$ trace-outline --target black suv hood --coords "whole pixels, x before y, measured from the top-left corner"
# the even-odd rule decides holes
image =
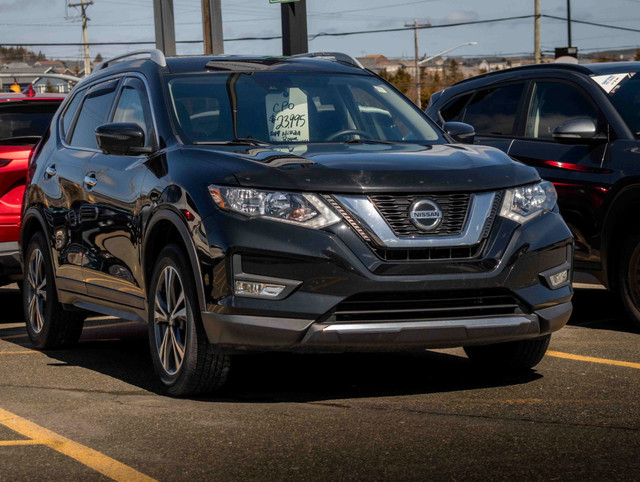
[[[183,148],[183,153],[201,161],[207,161],[232,173],[240,186],[289,190],[347,193],[363,192],[472,191],[494,190],[534,182],[540,179],[536,170],[514,161],[500,150],[483,146],[443,145],[426,146],[413,144],[314,144],[308,145],[268,147],[240,146],[189,146]],[[201,175],[207,175],[199,169]]]

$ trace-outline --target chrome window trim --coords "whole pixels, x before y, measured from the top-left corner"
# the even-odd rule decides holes
[[[154,131],[155,140],[158,147],[160,146],[160,140],[157,126],[155,110],[151,101],[149,84],[145,76],[137,72],[127,72],[100,78],[82,85],[82,89],[86,91],[97,84],[115,79],[120,79],[121,81],[117,88],[116,96],[120,93],[123,83],[127,78],[132,77],[140,79],[143,83],[145,87],[148,102],[149,102]],[[61,115],[58,119],[56,128],[59,141],[67,149],[82,151],[86,152],[103,153],[100,149],[77,146],[73,146],[67,143],[63,136],[60,136],[61,130]],[[113,113],[117,100],[114,98],[114,103],[111,107],[109,118]],[[130,157],[142,157],[147,156],[144,154]],[[80,111],[76,112],[77,117]]]
[[[495,192],[473,194],[469,208],[470,214],[463,230],[459,235],[451,236],[417,237],[398,237],[387,223],[368,197],[361,195],[334,195],[335,199],[346,209],[378,244],[390,248],[446,247],[472,246],[479,242],[487,219],[490,215],[496,194]],[[428,200],[429,194],[425,193],[424,198]]]

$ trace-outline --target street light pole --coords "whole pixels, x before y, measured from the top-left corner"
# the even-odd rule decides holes
[[[570,0],[567,0],[567,21],[568,41],[568,47],[571,47],[572,45],[571,23],[571,5]]]
[[[534,0],[535,4],[534,9],[534,63],[540,63],[541,61],[540,32],[540,0]]]
[[[440,52],[432,56],[426,58],[420,61],[418,65],[420,65],[443,55],[464,46],[475,45],[478,43],[474,41],[470,41],[472,42],[465,42]]]

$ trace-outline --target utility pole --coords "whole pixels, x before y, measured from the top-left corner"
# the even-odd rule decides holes
[[[73,4],[69,3],[68,7],[81,7],[82,27],[83,33],[84,55],[84,66],[85,76],[88,76],[91,72],[91,61],[89,52],[88,39],[88,31],[86,10],[89,6],[94,4],[93,0],[81,0],[81,2]]]
[[[428,23],[424,24],[419,24],[417,19],[414,19],[414,24],[405,24],[405,27],[414,27],[414,42],[415,54],[414,63],[416,83],[416,95],[415,102],[417,106],[421,108],[421,80],[419,60],[419,50],[418,33],[418,29],[424,27],[428,27],[432,24]]]
[[[534,21],[534,63],[541,63],[540,33],[540,0],[534,0],[535,4]]]
[[[174,15],[173,0],[153,0],[154,18],[156,41],[156,48],[160,50],[167,56],[176,56],[176,51],[175,30]]]
[[[571,7],[570,0],[567,0],[567,21],[568,41],[568,47],[571,47],[572,45],[571,23]]]
[[[297,0],[281,3],[282,36],[283,55],[287,56],[309,52],[308,51],[307,16],[306,9],[306,0]]]
[[[204,52],[206,55],[217,54],[224,54],[224,49],[222,23],[221,0],[202,0],[203,37],[204,41]]]

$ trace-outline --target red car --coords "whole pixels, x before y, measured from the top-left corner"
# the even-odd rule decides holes
[[[31,86],[22,93],[0,93],[0,285],[8,284],[21,278],[22,269],[20,261],[18,244],[20,227],[20,212],[26,181],[28,161],[31,151],[46,131],[54,114],[64,98],[66,94],[36,94]]]

